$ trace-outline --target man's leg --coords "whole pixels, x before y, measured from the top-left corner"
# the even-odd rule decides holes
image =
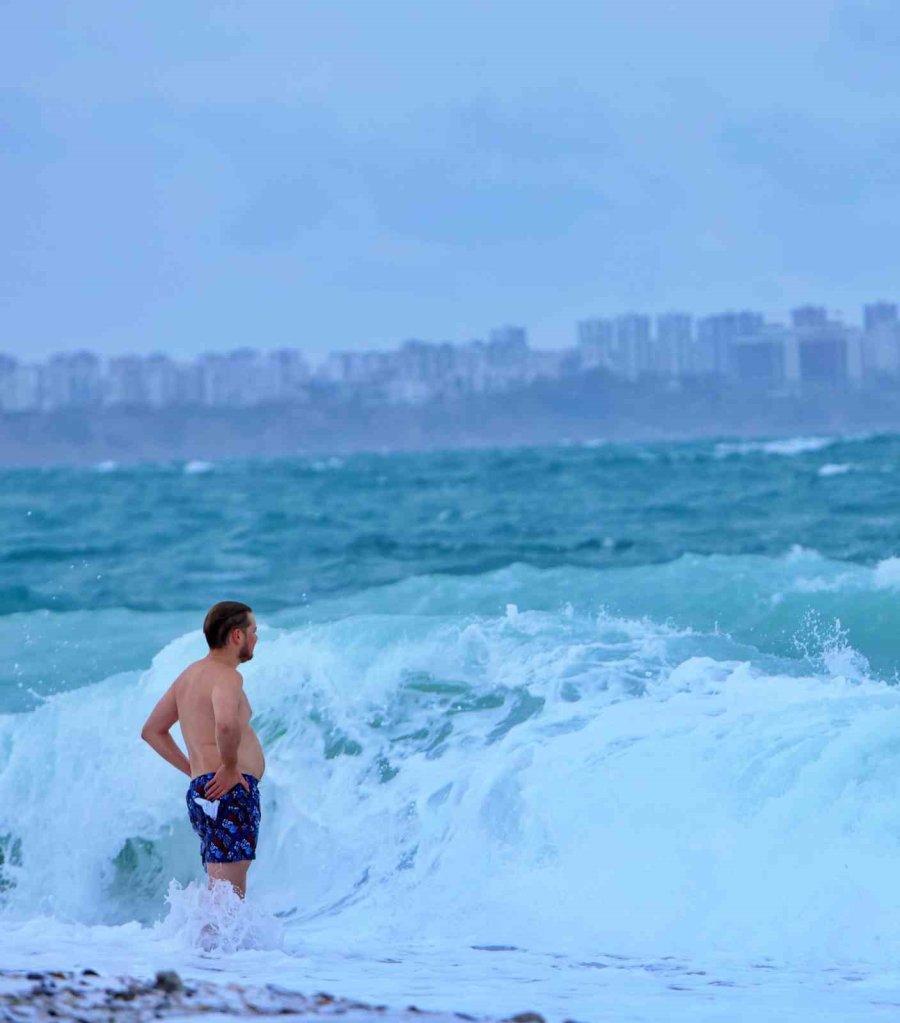
[[[229,882],[241,898],[245,897],[247,882],[247,875],[251,860],[245,860],[236,862],[222,863],[207,863],[207,870],[209,887],[217,880],[224,880]]]

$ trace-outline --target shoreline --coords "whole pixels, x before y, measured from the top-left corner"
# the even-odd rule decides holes
[[[402,1008],[367,1003],[318,991],[311,995],[272,984],[261,986],[182,979],[176,971],[161,969],[151,981],[125,976],[105,976],[90,968],[79,971],[48,970],[34,971],[0,969],[0,1021],[73,1021],[77,1023],[131,1023],[153,1019],[178,1020],[190,1018],[251,1018],[260,1022],[285,1018],[310,1019],[338,1017],[346,1023],[457,1023],[461,1020],[476,1023],[546,1023],[537,1012],[522,1012],[502,1018],[421,1009],[412,1004]]]
[[[39,468],[220,459],[224,449],[235,459],[311,457],[390,452],[413,453],[602,442],[619,444],[786,437],[811,434],[846,435],[894,433],[900,430],[900,389],[855,391],[828,389],[802,394],[756,393],[733,387],[687,386],[678,390],[612,382],[601,375],[589,374],[491,395],[475,395],[418,405],[392,405],[377,401],[325,399],[303,404],[275,404],[236,408],[174,406],[156,410],[139,407],[75,407],[47,412],[0,413],[0,468]]]

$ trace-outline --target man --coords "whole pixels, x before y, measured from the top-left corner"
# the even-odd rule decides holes
[[[255,855],[260,819],[259,781],[264,773],[265,759],[259,740],[250,726],[251,711],[237,666],[252,659],[257,639],[257,627],[251,607],[239,602],[228,601],[215,604],[208,612],[203,627],[210,653],[184,670],[158,702],[141,731],[141,736],[166,760],[192,779],[186,795],[189,818],[201,841],[201,857],[211,886],[215,880],[227,880],[242,898],[245,894],[248,868]],[[178,720],[188,752],[187,758],[169,732]]]

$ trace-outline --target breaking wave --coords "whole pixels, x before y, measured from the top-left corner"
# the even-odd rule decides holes
[[[848,946],[859,956],[891,958],[900,949],[900,897],[894,883],[900,828],[900,693],[883,667],[898,663],[897,568],[891,558],[872,569],[835,562],[799,548],[780,558],[691,557],[613,572],[513,567],[477,577],[425,576],[280,613],[266,628],[244,679],[267,756],[259,857],[250,879],[263,916],[222,930],[227,942],[250,941],[263,948],[282,940],[265,929],[277,913],[288,946],[309,934],[347,931],[406,941],[442,937],[589,951],[646,947],[840,958]],[[138,742],[144,715],[185,663],[204,652],[201,634],[192,631],[163,646],[146,672],[124,672],[46,699],[31,712],[0,717],[0,898],[8,921],[49,915],[90,925],[160,920],[172,895],[166,933],[191,936],[203,899],[198,849],[183,812],[184,780]]]

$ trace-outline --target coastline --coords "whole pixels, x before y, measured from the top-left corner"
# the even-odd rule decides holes
[[[410,453],[582,443],[644,443],[827,434],[891,433],[900,430],[900,391],[877,389],[862,391],[823,389],[803,394],[772,394],[697,385],[676,390],[612,382],[602,376],[588,374],[496,394],[467,396],[417,405],[394,405],[376,401],[323,398],[303,404],[277,404],[235,408],[178,406],[157,409],[75,407],[44,413],[0,413],[0,468],[124,465],[185,460],[217,460],[226,450],[230,459],[278,458],[396,452]]]
[[[152,980],[118,976],[104,976],[89,968],[81,971],[25,971],[0,969],[0,1021],[76,1021],[80,1023],[132,1023],[150,1019],[180,1020],[201,1016],[205,1019],[246,1017],[261,1021],[289,1018],[312,1019],[339,1017],[347,1023],[412,1023],[455,1023],[460,1020],[476,1023],[545,1023],[542,1016],[533,1012],[521,1012],[498,1021],[497,1017],[475,1016],[459,1012],[432,1012],[411,1004],[401,1009],[343,998],[322,991],[310,995],[272,984],[263,987],[181,979],[176,971],[160,970]]]

